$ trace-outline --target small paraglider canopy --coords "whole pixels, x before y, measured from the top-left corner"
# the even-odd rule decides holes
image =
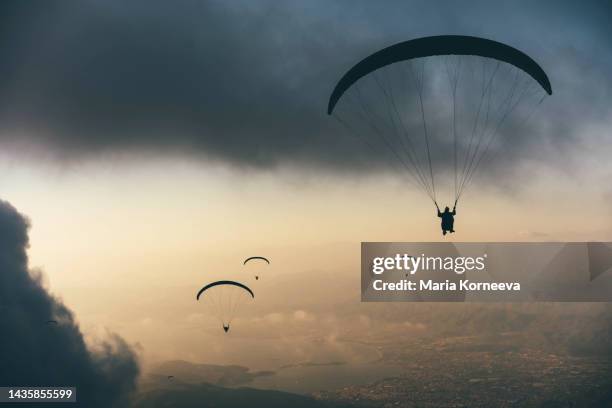
[[[201,301],[212,314],[217,317],[221,324],[225,333],[229,331],[231,322],[240,308],[241,305],[250,299],[254,299],[254,293],[249,287],[239,282],[227,280],[221,280],[206,285],[199,290],[196,296],[196,301]]]
[[[56,325],[58,324],[57,320],[47,320],[46,323],[48,325]]]
[[[252,256],[244,260],[243,265],[251,264],[251,265],[264,263],[264,262],[268,265],[270,264],[270,260],[265,257],[261,256]],[[259,280],[259,277],[261,269],[258,265],[253,267],[254,275],[256,280]]]
[[[270,262],[267,258],[260,256],[253,256],[244,260],[243,265],[245,265],[251,261],[256,260],[260,260],[264,261],[268,264],[270,264]]]
[[[250,288],[243,284],[238,282],[226,280],[220,280],[222,281],[217,281],[209,284],[203,287],[198,293],[195,299],[199,301],[204,292],[212,288],[219,286],[235,286],[241,288],[245,290],[250,294],[252,298],[254,298],[254,294]]]

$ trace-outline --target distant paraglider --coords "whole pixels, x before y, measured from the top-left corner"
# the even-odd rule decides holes
[[[196,297],[196,301],[202,301],[212,314],[219,319],[225,333],[229,332],[231,323],[242,304],[254,298],[254,293],[249,287],[239,282],[227,280],[221,280],[209,284],[200,289]]]
[[[255,279],[259,281],[259,274],[258,270],[261,270],[261,264],[264,263],[268,265],[270,264],[270,260],[265,257],[261,256],[253,256],[244,260],[243,265],[248,265],[246,264],[254,265],[253,270],[254,268],[255,274]]]

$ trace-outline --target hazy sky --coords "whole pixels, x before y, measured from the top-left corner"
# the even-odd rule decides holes
[[[357,60],[382,47],[414,37],[447,33],[485,36],[516,46],[534,57],[547,70],[555,91],[538,114],[533,134],[521,134],[500,144],[501,158],[483,171],[459,209],[456,240],[609,240],[612,236],[610,138],[612,96],[609,9],[605,2],[460,2],[446,1],[388,2],[268,1],[155,2],[83,1],[75,3],[3,3],[0,41],[3,57],[0,79],[1,195],[31,220],[31,265],[42,268],[49,286],[73,308],[86,331],[109,326],[133,342],[139,341],[149,355],[203,358],[205,349],[182,347],[180,340],[153,336],[175,319],[167,316],[155,323],[167,304],[191,296],[200,284],[236,271],[244,257],[262,252],[276,260],[273,277],[315,270],[324,275],[340,270],[357,297],[359,241],[440,240],[438,223],[429,201],[364,147],[337,136],[325,112],[329,92],[340,75]],[[313,290],[303,309],[298,303],[279,311],[286,318],[308,322],[308,307],[329,300],[330,292]],[[186,303],[174,309],[188,320],[193,306],[194,326],[201,324],[194,304]],[[180,287],[166,303],[137,301],[162,296],[166,286]],[[127,317],[118,306],[103,308],[118,296],[117,304],[134,306]]]

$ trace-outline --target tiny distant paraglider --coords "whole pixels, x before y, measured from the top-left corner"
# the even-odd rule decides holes
[[[266,266],[270,264],[270,262],[268,258],[261,256],[252,256],[244,260],[243,265],[249,265],[249,269],[253,271],[255,278],[255,280],[259,280],[260,275],[260,271],[262,271],[262,265]]]

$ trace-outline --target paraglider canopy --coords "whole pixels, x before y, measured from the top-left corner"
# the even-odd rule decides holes
[[[483,163],[490,163],[492,151],[507,151],[504,141],[511,140],[524,126],[545,97],[552,94],[552,86],[546,73],[536,61],[523,52],[507,44],[479,37],[456,35],[440,35],[409,40],[386,47],[362,59],[344,73],[335,85],[327,102],[327,113],[339,122],[357,142],[366,145],[374,154],[367,154],[368,161],[373,157],[410,174],[410,180],[437,205],[442,183],[454,184],[454,194],[445,202],[457,204]]]
[[[267,258],[260,256],[253,256],[251,257],[250,257],[245,260],[244,259],[243,265],[245,265],[249,262],[255,260],[260,260],[264,261],[268,264],[270,264],[270,262]]]
[[[393,63],[401,61],[438,55],[471,55],[490,58],[509,63],[523,70],[537,81],[548,94],[552,96],[552,88],[548,77],[542,68],[530,57],[517,49],[496,41],[478,37],[457,35],[441,35],[414,39],[396,44],[383,49],[363,59],[349,70],[340,80],[335,87],[329,99],[327,113],[331,115],[336,104],[344,92],[362,77],[378,69]]]

